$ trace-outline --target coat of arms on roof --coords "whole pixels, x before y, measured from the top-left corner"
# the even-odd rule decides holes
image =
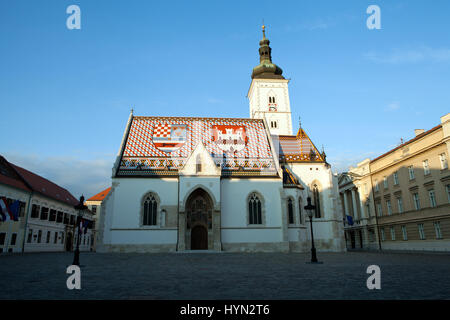
[[[216,125],[212,127],[213,135],[213,140],[216,145],[222,150],[226,152],[234,152],[243,150],[245,147],[247,142],[247,138],[244,126],[228,125]]]
[[[153,140],[155,147],[164,152],[170,153],[177,150],[185,144],[186,140],[186,124],[169,124],[165,123],[163,124],[159,124],[154,128],[153,135]]]

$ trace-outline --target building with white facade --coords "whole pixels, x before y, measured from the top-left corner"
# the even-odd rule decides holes
[[[250,118],[213,118],[137,116],[130,114],[116,161],[113,167],[111,190],[102,202],[96,251],[139,252],[158,252],[196,250],[235,251],[290,251],[305,252],[310,250],[310,237],[309,222],[303,208],[309,195],[316,207],[313,220],[315,244],[319,251],[345,251],[341,208],[336,179],[332,173],[324,152],[320,153],[302,127],[293,135],[288,85],[289,81],[282,76],[282,70],[272,62],[270,45],[263,28],[263,38],[260,42],[260,64],[253,69],[251,85],[248,94],[250,105]]]
[[[46,179],[36,174],[9,162],[4,158],[0,156],[0,197],[6,197],[8,206],[17,200],[21,203],[18,221],[9,220],[0,223],[0,252],[37,252],[60,251],[72,251],[76,245],[78,212],[73,208],[78,202],[69,191]],[[85,251],[90,250],[90,244],[92,236],[92,228],[88,228],[80,236],[80,250]],[[86,221],[92,221],[92,215],[91,211],[85,211],[83,217]]]
[[[107,196],[111,189],[111,187],[108,188],[89,198],[85,201],[85,204],[92,213],[93,217],[92,233],[91,246],[92,251],[95,251],[96,245],[96,235],[98,231],[98,218],[99,214],[98,214],[101,210],[102,203],[106,196]]]

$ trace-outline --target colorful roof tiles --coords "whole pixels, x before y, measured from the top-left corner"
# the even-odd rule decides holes
[[[222,175],[277,175],[275,162],[263,120],[257,119],[223,118],[166,117],[144,117],[134,116],[129,129],[117,175],[177,175],[178,170],[183,168],[189,156],[199,142],[203,143],[206,149],[210,154],[216,165],[222,169]]]
[[[279,136],[279,154],[280,162],[325,162],[324,154],[320,154],[319,152],[303,129],[300,128],[296,136]]]

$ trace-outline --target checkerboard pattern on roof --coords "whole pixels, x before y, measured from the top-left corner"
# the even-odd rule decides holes
[[[302,134],[298,136],[284,136],[280,138],[279,143],[280,160],[293,161],[323,161],[322,157],[318,151],[311,142],[306,134],[302,130]],[[311,151],[313,151],[313,157],[311,160]]]
[[[217,165],[221,165],[225,169],[235,170],[241,167],[254,170],[264,170],[275,171],[275,166],[265,129],[262,121],[256,121],[241,119],[181,118],[135,117],[131,126],[121,162],[121,169],[133,169],[137,168],[152,169],[163,169],[167,167],[181,168],[199,141],[202,141],[206,149],[212,156]],[[228,125],[243,126],[248,139],[247,145],[244,149],[233,154],[224,153],[213,140],[213,129],[214,125]],[[152,140],[152,136],[170,136],[170,128],[171,124],[186,124],[186,141],[182,147],[171,153],[167,153],[156,148]]]

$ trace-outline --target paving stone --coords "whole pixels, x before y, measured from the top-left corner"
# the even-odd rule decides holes
[[[309,254],[290,253],[185,253],[150,254],[128,253],[80,253],[82,290],[68,290],[66,286],[67,277],[66,268],[72,263],[73,253],[49,253],[9,254],[0,256],[0,270],[2,277],[0,299],[194,299],[399,299],[450,299],[450,278],[448,274],[450,266],[450,255],[429,253],[390,253],[368,252],[322,253],[318,252],[318,257],[323,264],[307,264],[310,258]],[[367,267],[374,264],[381,267],[381,290],[367,290],[366,281],[369,276],[366,272]]]

